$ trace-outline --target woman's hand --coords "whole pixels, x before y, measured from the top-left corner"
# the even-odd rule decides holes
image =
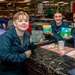
[[[72,36],[68,36],[70,37],[62,37],[67,40],[68,40],[72,39]]]
[[[27,50],[26,52],[25,50],[25,53],[27,57],[28,58],[29,58],[31,54],[31,50]]]

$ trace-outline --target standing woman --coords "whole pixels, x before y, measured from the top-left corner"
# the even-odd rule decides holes
[[[25,60],[29,57],[30,57],[32,50],[34,50],[35,46],[32,42],[30,45],[30,35],[27,31],[29,22],[29,17],[27,13],[22,11],[19,11],[21,12],[17,12],[14,16],[13,19],[13,23],[14,27],[13,27],[8,30],[3,34],[0,36],[0,61],[1,59],[0,66],[0,75],[28,75],[26,71],[26,67],[24,63],[25,63]]]

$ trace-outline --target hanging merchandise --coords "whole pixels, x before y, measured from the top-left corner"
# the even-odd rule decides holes
[[[43,13],[44,12],[43,9],[43,3],[38,3],[37,9],[38,11],[38,13]]]

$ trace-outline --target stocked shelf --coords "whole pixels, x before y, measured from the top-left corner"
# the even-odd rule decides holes
[[[30,2],[16,1],[10,1],[12,2],[8,1],[4,1],[6,2],[0,2],[0,15],[8,15],[10,11],[11,12],[16,12],[22,10],[27,12],[31,14],[31,13],[35,13],[37,11],[36,6],[37,8],[37,2]]]

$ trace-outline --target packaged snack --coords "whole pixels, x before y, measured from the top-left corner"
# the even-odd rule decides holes
[[[32,36],[31,34],[32,38],[32,42],[43,42],[43,41],[45,37],[43,34],[43,31],[41,30],[32,30]]]
[[[51,25],[43,25],[43,32],[46,33],[52,33],[52,29]]]
[[[61,30],[60,36],[61,34],[61,36],[66,38],[67,37],[71,36],[71,28],[66,28],[62,27]]]

